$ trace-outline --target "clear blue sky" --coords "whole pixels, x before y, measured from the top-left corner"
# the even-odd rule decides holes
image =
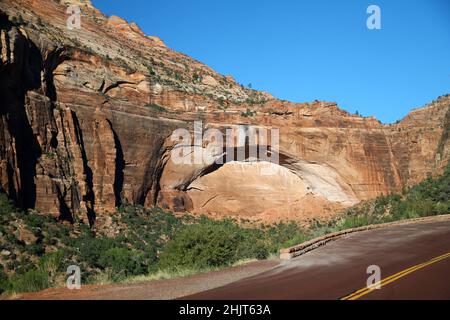
[[[392,122],[403,117],[412,109],[423,105],[439,96],[450,92],[450,0],[344,0],[340,1],[264,0],[229,0],[225,1],[207,0],[93,0],[94,5],[107,15],[119,15],[130,22],[135,21],[146,34],[159,36],[172,49],[185,53],[202,62],[224,75],[232,74],[238,82],[246,85],[251,82],[255,89],[267,91],[279,98],[297,102],[317,100],[336,101],[344,109],[367,116],[374,115],[383,122]],[[367,15],[366,10],[370,4],[380,5],[382,30],[368,30],[366,26]]]

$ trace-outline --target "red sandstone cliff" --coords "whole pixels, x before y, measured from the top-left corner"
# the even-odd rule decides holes
[[[115,17],[108,18],[92,7],[89,1],[5,0],[0,3],[0,187],[25,208],[33,208],[69,219],[88,219],[93,222],[96,215],[111,212],[122,203],[163,206],[174,210],[223,216],[236,216],[274,221],[281,219],[304,219],[328,216],[337,210],[363,200],[400,190],[403,186],[417,183],[428,175],[441,172],[449,159],[450,97],[443,97],[423,108],[415,110],[396,125],[383,125],[373,118],[362,118],[340,110],[334,103],[318,102],[297,104],[278,100],[269,94],[241,87],[229,76],[222,76],[200,62],[168,48],[159,38],[146,36],[137,25]],[[198,165],[175,165],[170,158],[173,145],[169,138],[175,129],[184,128],[192,131],[194,120],[202,120],[205,128],[217,128],[223,131],[241,124],[280,130],[280,166],[266,163],[232,162],[217,166],[206,163]],[[78,3],[82,9],[81,30],[68,30],[66,26],[66,3]],[[264,166],[270,166],[278,173],[272,177],[260,173]],[[249,109],[257,114],[248,118],[241,114]],[[158,110],[155,105],[164,107],[166,111]]]

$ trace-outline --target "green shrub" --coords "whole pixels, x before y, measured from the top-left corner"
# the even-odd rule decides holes
[[[79,250],[79,256],[82,261],[93,267],[102,267],[99,261],[102,254],[110,249],[120,246],[115,239],[104,237],[97,237],[99,238],[91,237],[84,237],[76,239],[76,246]]]
[[[8,278],[6,274],[3,269],[3,267],[4,266],[0,265],[0,295],[4,292],[8,290],[9,288]]]
[[[156,75],[156,73],[153,68],[153,67],[149,65],[147,68],[148,68],[148,71],[149,75]]]
[[[160,257],[159,265],[160,269],[174,270],[179,269],[205,269],[230,265],[240,260],[255,259],[267,259],[270,253],[276,253],[280,248],[300,243],[306,240],[307,236],[297,224],[293,223],[286,224],[282,223],[271,227],[249,228],[242,227],[232,220],[218,221],[203,218],[199,221],[181,228],[168,243]]]
[[[229,221],[222,221],[214,222],[204,219],[197,224],[188,225],[181,229],[167,245],[160,259],[160,267],[170,269],[175,267],[188,268],[196,268],[200,269],[204,268],[224,266],[229,265],[236,262],[236,249],[241,238],[235,225]]]
[[[25,246],[25,250],[30,254],[32,255],[41,256],[45,253],[45,249],[42,243],[36,243],[32,244]]]
[[[45,223],[54,223],[58,222],[52,217],[47,215],[43,215],[34,213],[29,213],[27,214],[23,214],[22,218],[27,226],[36,228],[44,226]]]
[[[129,276],[141,275],[147,272],[147,269],[144,256],[143,254],[135,250],[131,250],[123,248],[112,248],[102,253],[99,259],[99,263],[103,269],[110,269],[113,273],[113,280],[119,280]]]
[[[241,116],[246,117],[254,117],[252,116],[256,115],[256,111],[252,110],[248,108],[247,108],[245,112],[241,112]]]
[[[288,223],[280,223],[275,225],[268,228],[267,232],[267,236],[268,240],[271,245],[270,252],[276,253],[281,248],[289,247],[303,242],[307,240],[307,236],[303,230],[294,222]]]
[[[63,250],[61,250],[51,253],[47,253],[40,259],[39,266],[42,270],[46,270],[47,274],[48,274],[50,283],[54,283],[56,279],[58,273],[66,271],[66,267],[70,264],[65,265],[65,258],[66,260],[65,254]]]
[[[365,215],[363,216],[351,216],[346,218],[341,222],[339,223],[338,228],[341,230],[349,229],[364,226],[370,224],[369,222],[369,218]]]
[[[17,275],[13,277],[9,280],[8,290],[15,292],[33,292],[43,290],[50,286],[49,278],[46,270],[40,269],[33,269],[21,275]]]
[[[0,216],[5,215],[10,215],[11,213],[16,211],[15,207],[12,202],[8,199],[8,196],[4,193],[0,193]]]
[[[263,260],[268,258],[269,254],[269,249],[265,242],[259,239],[253,241],[250,239],[246,239],[239,244],[237,248],[236,256],[236,260],[254,259]]]
[[[25,268],[25,261],[20,263],[21,268],[30,269],[23,273],[17,273],[8,279],[6,275],[0,273],[0,291],[7,291],[20,293],[21,292],[33,292],[43,290],[50,287],[55,284],[58,273],[59,272],[63,271],[61,260],[63,256],[62,252],[51,253],[46,254],[42,257],[38,266],[34,268],[31,264]]]

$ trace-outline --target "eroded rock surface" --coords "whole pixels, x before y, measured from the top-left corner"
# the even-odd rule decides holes
[[[139,27],[118,17],[107,17],[94,8],[89,1],[5,0],[0,3],[0,187],[24,208],[32,208],[70,220],[85,219],[93,223],[98,216],[112,214],[123,202],[150,206],[157,205],[174,210],[219,216],[233,216],[272,221],[293,219],[300,220],[328,217],[338,210],[361,201],[400,190],[403,186],[415,184],[430,174],[441,173],[450,158],[449,128],[450,124],[450,97],[442,97],[423,108],[415,110],[396,125],[383,125],[374,118],[362,118],[339,109],[335,103],[317,101],[297,104],[279,100],[269,94],[242,87],[230,76],[222,76],[200,62],[170,49],[158,37],[145,35]],[[210,161],[179,165],[172,162],[172,151],[176,144],[170,137],[175,129],[186,129],[193,134],[195,120],[201,120],[204,128],[216,128],[223,131],[241,125],[280,130],[279,163],[256,162],[253,158],[217,164]],[[71,4],[79,4],[82,11],[81,30],[69,30],[66,26],[66,7]],[[221,159],[221,149],[211,153],[213,159]],[[191,141],[191,145],[202,150],[207,147]],[[263,174],[264,168],[276,173],[272,175]]]

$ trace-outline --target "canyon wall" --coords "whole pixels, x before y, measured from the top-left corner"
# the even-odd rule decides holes
[[[200,62],[168,48],[160,38],[145,35],[137,25],[114,16],[106,17],[87,1],[3,0],[0,5],[0,188],[24,208],[31,208],[69,220],[83,220],[94,223],[97,216],[112,213],[122,204],[158,205],[171,210],[222,217],[231,216],[270,222],[284,220],[304,220],[330,217],[341,209],[376,196],[400,191],[403,187],[420,182],[428,175],[442,172],[450,157],[450,96],[444,96],[424,107],[413,111],[397,124],[384,125],[375,119],[351,115],[331,102],[294,103],[278,100],[269,94],[242,87],[230,76],[222,76]],[[194,134],[194,121],[201,121],[203,130],[214,128],[222,131],[253,127],[279,131],[279,163],[239,159],[219,164],[210,161],[194,164],[176,164],[172,157],[176,142],[170,138],[175,129],[185,129]],[[69,30],[66,25],[66,2],[78,4],[82,10],[81,29]],[[228,151],[215,148],[211,158],[219,160]],[[207,146],[190,141],[190,147],[210,152]],[[232,147],[247,148],[248,141]]]

